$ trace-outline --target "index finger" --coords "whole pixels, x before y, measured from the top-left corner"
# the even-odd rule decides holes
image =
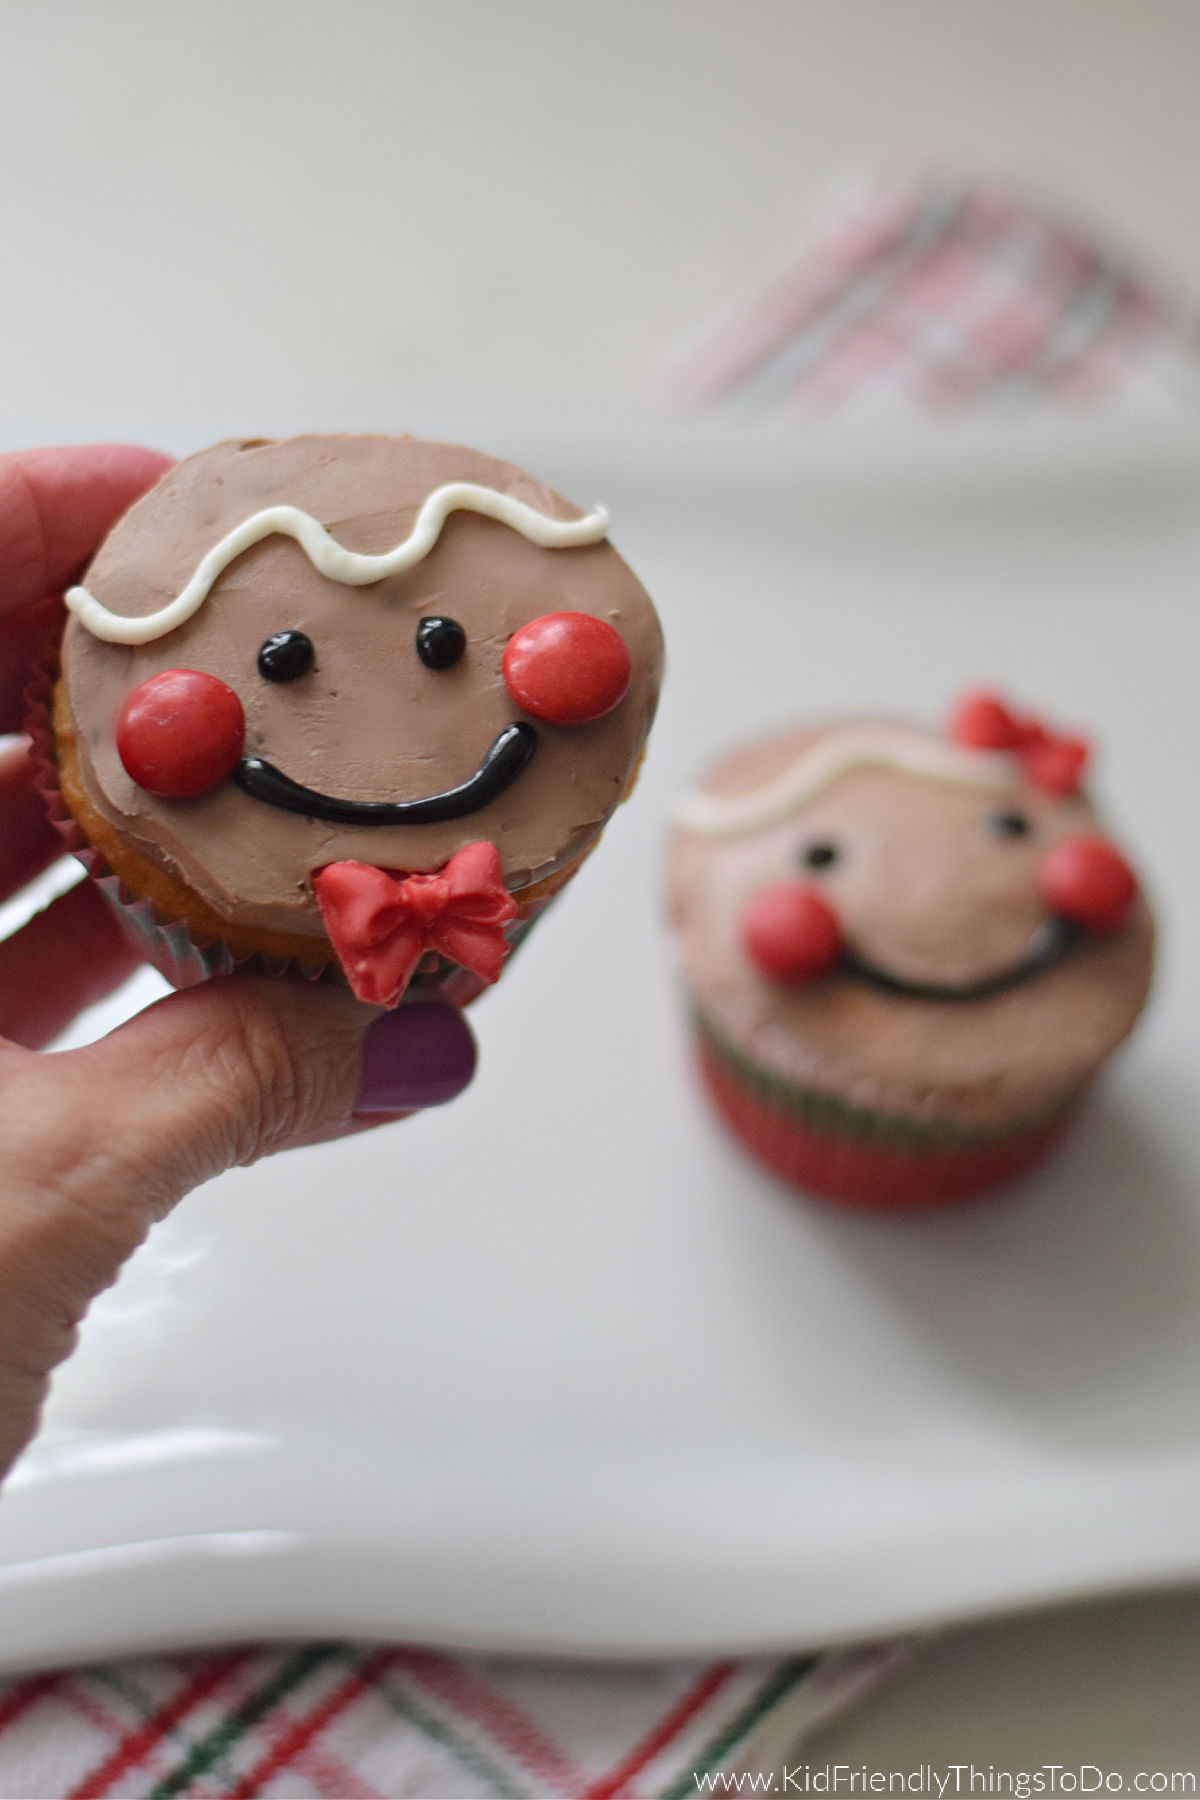
[[[118,517],[171,466],[171,459],[159,453],[131,446],[99,445],[43,448],[0,455],[0,618],[48,595],[58,594],[84,566]]]

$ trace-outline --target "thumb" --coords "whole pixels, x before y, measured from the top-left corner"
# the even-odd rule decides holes
[[[468,1083],[474,1066],[474,1043],[460,1013],[445,1004],[421,1002],[382,1015],[332,987],[236,976],[168,997],[92,1047],[43,1057],[0,1039],[0,1168],[0,1475],[35,1428],[49,1372],[70,1351],[79,1319],[160,1216],[188,1189],[235,1163],[248,1163],[271,1151],[340,1134],[377,1117],[447,1100]]]
[[[336,1137],[381,1119],[449,1101],[466,1087],[474,1072],[476,1053],[471,1031],[457,1009],[437,1001],[418,1001],[386,1013],[364,1006],[343,989],[291,980],[233,976],[164,998],[93,1046],[54,1059],[79,1091],[82,1105],[94,1121],[98,1104],[108,1120],[109,1157],[158,1214],[190,1188],[234,1165],[247,1164],[275,1151]]]

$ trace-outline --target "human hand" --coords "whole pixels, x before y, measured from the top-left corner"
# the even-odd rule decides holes
[[[0,945],[0,1477],[34,1432],[51,1370],[71,1352],[83,1313],[158,1219],[188,1190],[225,1169],[285,1148],[324,1141],[454,1097],[472,1078],[475,1052],[469,1029],[454,1007],[420,1002],[383,1015],[334,986],[236,976],[166,997],[93,1046],[50,1056],[36,1054],[81,1010],[117,987],[140,962],[97,887],[84,880]],[[0,455],[0,735],[21,730],[23,688],[31,663],[61,632],[62,607],[55,597],[77,574],[112,524],[169,464],[151,451],[107,446]],[[61,855],[61,842],[47,819],[24,745],[0,753],[0,903],[8,899]]]

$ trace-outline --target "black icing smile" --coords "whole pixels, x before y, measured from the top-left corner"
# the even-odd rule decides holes
[[[499,798],[528,765],[538,745],[534,726],[520,720],[501,729],[473,774],[458,786],[421,798],[398,802],[348,800],[322,794],[291,779],[263,758],[242,756],[231,777],[249,796],[288,811],[344,825],[381,826],[440,824],[468,816]]]
[[[1008,969],[963,984],[941,984],[910,981],[875,966],[848,949],[843,954],[841,970],[886,992],[921,999],[944,1001],[972,1001],[988,997],[1020,984],[1042,973],[1058,962],[1079,939],[1079,928],[1062,918],[1052,915],[1036,932],[1025,955]]]

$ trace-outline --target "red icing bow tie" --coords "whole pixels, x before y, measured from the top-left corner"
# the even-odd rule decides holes
[[[954,708],[947,732],[953,741],[970,749],[1011,752],[1018,758],[1027,780],[1059,799],[1077,793],[1090,755],[1090,745],[1081,738],[1055,735],[1036,716],[1016,716],[995,693],[980,690],[966,695]]]
[[[507,946],[504,927],[517,913],[517,904],[502,882],[499,856],[493,843],[479,840],[462,848],[434,873],[397,877],[375,867],[352,861],[329,864],[314,877],[314,888],[325,927],[355,996],[367,1003],[392,1007],[400,1000],[423,954],[431,950],[465,967],[489,984],[498,980]]]

